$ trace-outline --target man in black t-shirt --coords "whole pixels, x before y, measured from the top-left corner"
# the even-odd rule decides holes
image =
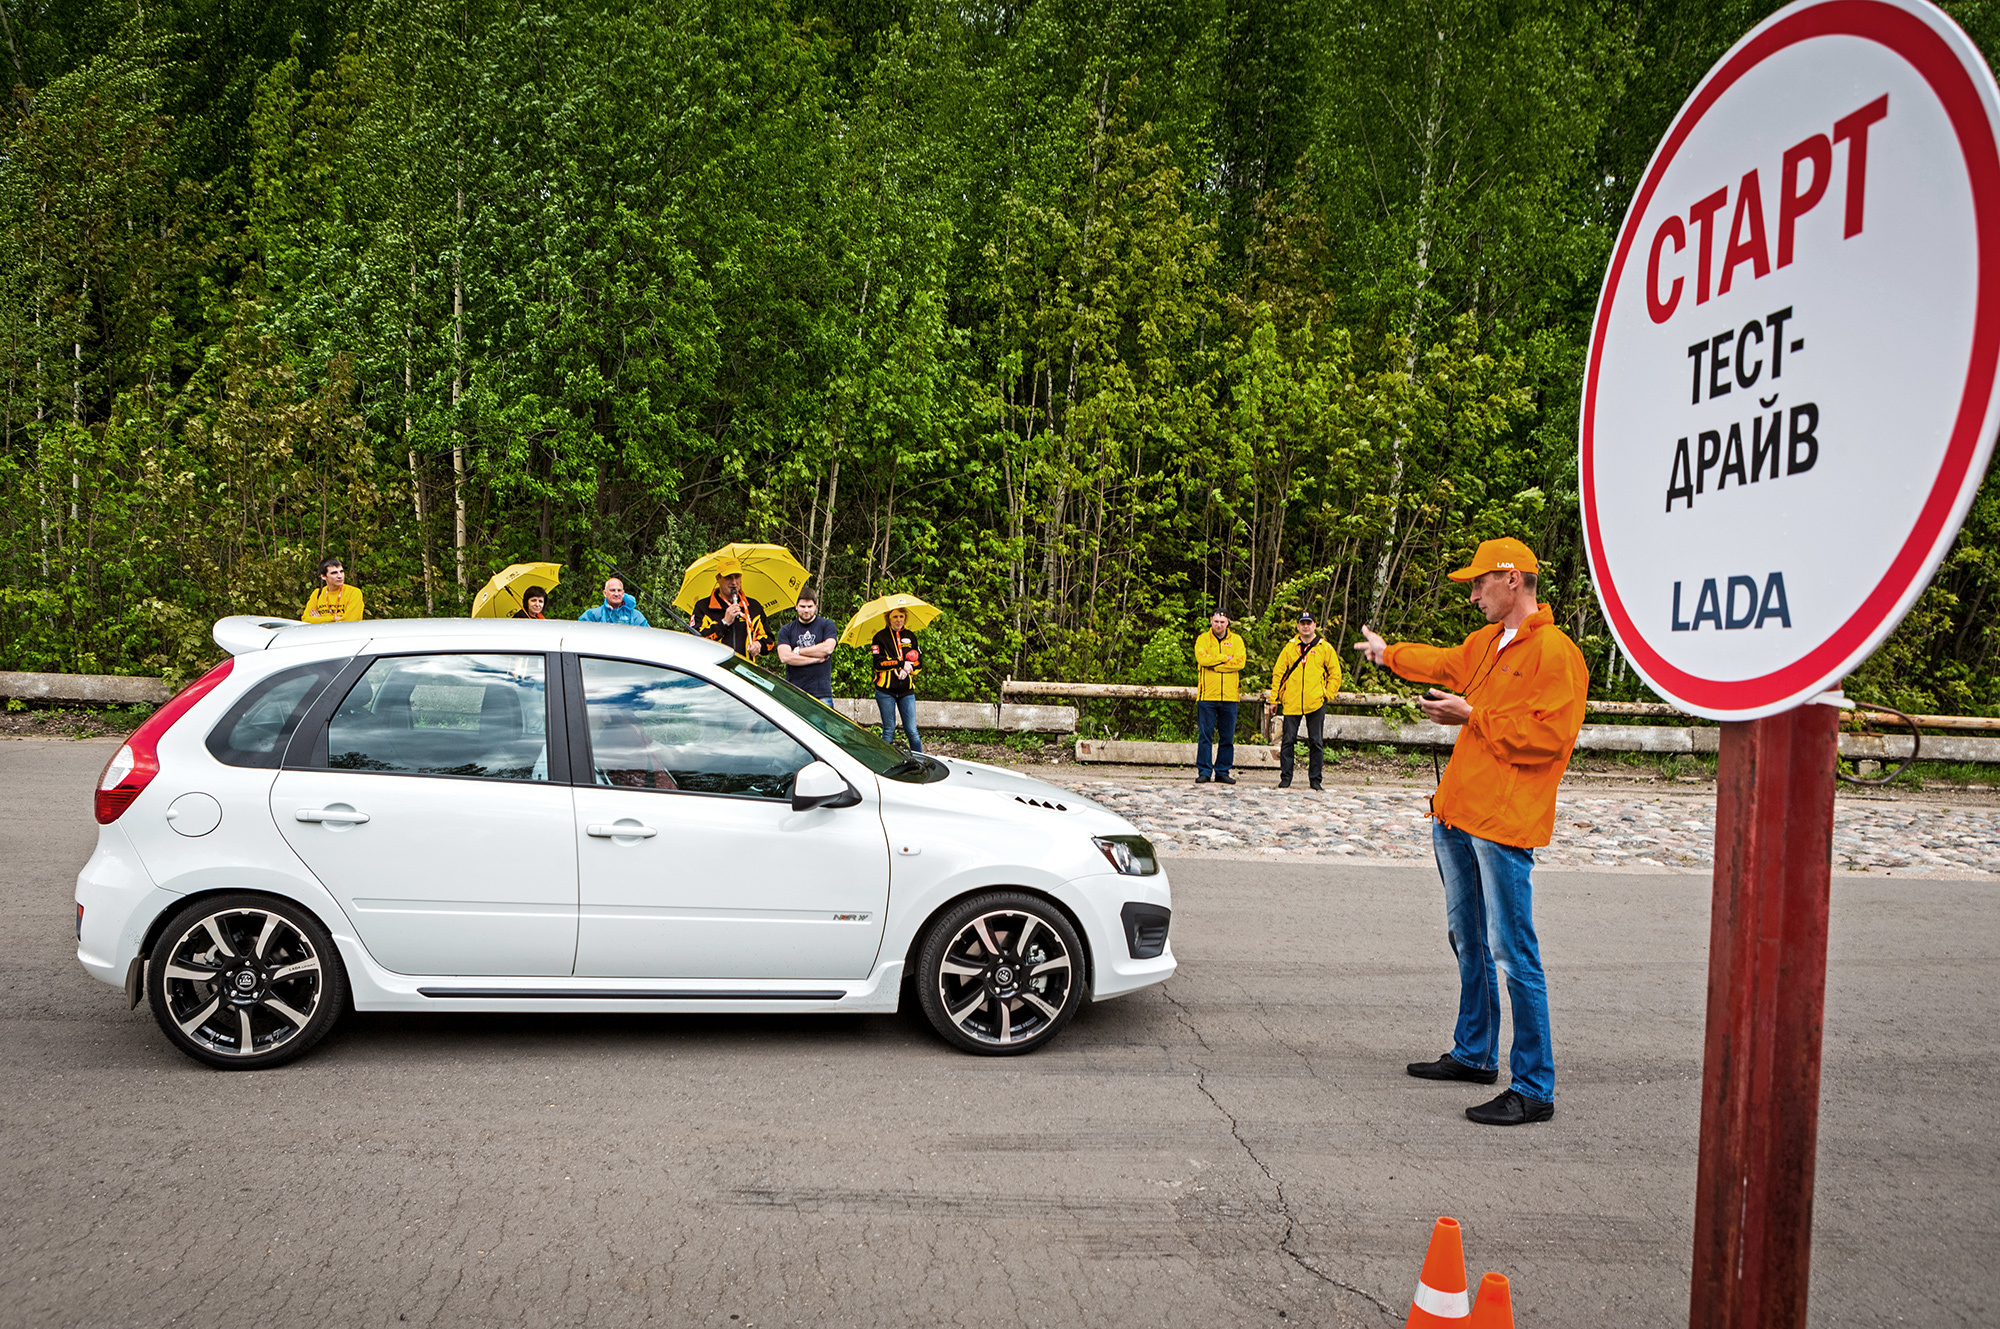
[[[831,704],[831,656],[836,646],[839,629],[835,622],[818,614],[815,592],[809,587],[801,590],[796,601],[797,619],[781,628],[777,636],[777,655],[786,668],[787,680],[805,692]]]

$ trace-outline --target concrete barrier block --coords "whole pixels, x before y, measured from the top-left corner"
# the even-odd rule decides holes
[[[1921,760],[1991,763],[2000,763],[2000,738],[1925,735],[1918,755]],[[1842,734],[1839,739],[1839,753],[1846,758],[1900,761],[1908,758],[1911,751],[1910,735]]]
[[[1130,740],[1079,740],[1076,745],[1076,759],[1082,763],[1137,764],[1193,767],[1195,763],[1197,744]],[[1233,769],[1257,768],[1274,769],[1279,765],[1274,751],[1268,744],[1239,742],[1234,749]]]
[[[996,706],[985,703],[918,700],[915,709],[916,722],[919,732],[928,730],[997,729]],[[877,704],[872,696],[868,698],[836,698],[833,706],[855,723],[869,727],[880,727],[880,712]]]
[[[996,728],[1008,732],[1075,733],[1077,726],[1078,710],[1071,706],[1062,706],[1006,703],[999,706]]]
[[[916,707],[916,720],[919,730],[990,730],[1011,732],[1074,733],[1077,725],[1077,711],[1075,707],[1007,704],[996,707],[989,703],[918,700]],[[879,705],[871,698],[835,698],[834,707],[856,723],[870,727],[880,727]]]
[[[1579,735],[1577,749],[1588,751],[1633,751],[1665,754],[1680,753],[1713,754],[1719,750],[1720,729],[1701,727],[1585,725]]]
[[[1681,728],[1661,726],[1585,725],[1579,734],[1579,750],[1714,753],[1717,749],[1720,730],[1712,728]],[[1451,746],[1462,729],[1423,722],[1407,725],[1392,725],[1375,717],[1329,716],[1326,725],[1327,742],[1379,744],[1414,748]],[[1075,747],[1078,762],[1193,766],[1196,744],[1121,740],[1080,740]],[[1276,768],[1279,762],[1271,744],[1238,742],[1235,751],[1236,768]],[[2000,739],[1935,740],[1926,738],[1924,756],[1941,760],[2000,760],[2000,752],[1985,758],[1936,755],[1932,743],[1985,743],[2000,748]],[[1907,755],[1908,739],[1903,739],[1895,750]]]
[[[1452,746],[1459,732],[1459,727],[1438,725],[1425,721],[1404,725],[1395,725],[1376,717],[1341,715],[1329,715],[1326,720],[1325,736],[1328,741],[1333,741],[1421,746]],[[1275,736],[1282,721],[1273,720],[1273,731]]]
[[[104,705],[162,704],[173,694],[160,679],[148,677],[61,674],[18,672],[0,672],[0,698],[48,702],[73,702]]]

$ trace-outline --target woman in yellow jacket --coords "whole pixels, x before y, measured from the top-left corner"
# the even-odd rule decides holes
[[[1280,766],[1279,788],[1289,788],[1294,770],[1294,748],[1302,718],[1306,723],[1309,752],[1309,784],[1314,791],[1322,788],[1325,713],[1327,704],[1340,689],[1342,670],[1332,643],[1317,637],[1316,621],[1310,613],[1300,613],[1296,637],[1281,650],[1273,667],[1271,703],[1282,715],[1282,733],[1278,754]]]

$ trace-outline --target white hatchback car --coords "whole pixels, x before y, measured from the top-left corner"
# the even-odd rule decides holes
[[[94,976],[148,1002],[168,1040],[194,1058],[222,1068],[262,1068],[301,1055],[346,1009],[527,1012],[894,1012],[907,982],[940,1035],[967,1052],[1011,1055],[1044,1046],[1081,1006],[1171,977],[1169,884],[1147,841],[1119,815],[1057,787],[985,764],[908,755],[723,647],[688,635],[610,625],[520,620],[406,620],[315,626],[241,616],[217,623],[214,638],[233,654],[154,713],[110,759],[94,796],[99,845],[77,880],[78,958]]]

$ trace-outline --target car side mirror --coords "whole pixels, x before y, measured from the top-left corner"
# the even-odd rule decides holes
[[[796,812],[820,807],[837,808],[852,806],[861,802],[860,796],[834,768],[822,761],[814,761],[799,771],[795,779],[792,806]]]

